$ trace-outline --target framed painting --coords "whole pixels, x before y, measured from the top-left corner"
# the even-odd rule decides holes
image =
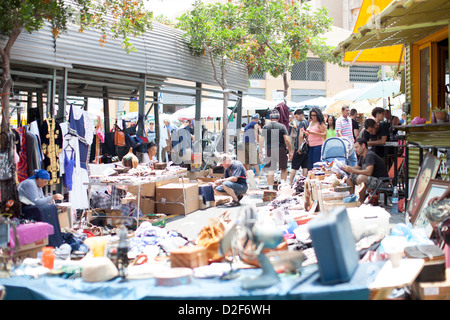
[[[416,215],[420,202],[428,185],[430,180],[435,179],[438,172],[440,166],[441,160],[433,155],[427,152],[423,162],[417,174],[415,183],[408,202],[406,210],[412,218]]]
[[[418,207],[414,216],[412,217],[411,222],[414,228],[418,228],[423,229],[428,237],[432,237],[431,236],[433,232],[433,227],[428,218],[426,217],[424,209],[428,206],[429,201],[433,198],[442,196],[450,185],[450,181],[442,180],[437,180],[433,179],[429,181],[429,182],[420,200]]]

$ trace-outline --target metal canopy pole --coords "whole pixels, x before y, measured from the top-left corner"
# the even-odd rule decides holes
[[[108,87],[104,86],[103,89],[103,105],[104,121],[105,133],[111,132],[110,131],[110,121],[109,106],[108,91]]]
[[[202,84],[198,82],[196,83],[195,104],[195,110],[194,133],[194,139],[193,150],[194,154],[201,154],[202,152],[202,129],[201,110],[201,106]],[[196,158],[194,157],[194,159],[198,159]]]
[[[146,92],[146,78],[145,74],[141,74],[140,76],[144,81],[139,84],[139,93],[138,114],[138,129],[137,134],[141,136],[144,136],[145,132],[145,124],[144,120],[145,114]],[[156,127],[156,130],[158,130],[158,127]]]
[[[60,122],[64,122],[66,117],[66,112],[67,92],[67,81],[68,73],[67,68],[64,68],[64,75],[62,80],[59,84],[58,99],[58,107],[57,120]]]
[[[157,102],[152,105],[154,108],[154,116],[155,126],[156,138],[155,138],[158,145],[158,151],[160,151],[159,140],[160,138],[160,133],[159,114],[158,93],[159,92],[155,91],[153,93],[154,101],[156,101]],[[150,108],[147,114],[150,112],[151,108]],[[157,160],[161,160],[161,156],[160,158]],[[158,153],[161,154],[160,152]]]

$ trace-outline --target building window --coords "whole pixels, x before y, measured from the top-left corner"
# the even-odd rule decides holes
[[[249,75],[249,79],[256,80],[265,80],[265,73],[263,72],[259,73],[256,73]]]
[[[291,92],[291,101],[296,102],[301,102],[312,99],[320,97],[326,97],[326,90],[316,89],[292,89]]]
[[[378,74],[382,67],[378,66],[350,66],[350,82],[378,82],[379,80]]]
[[[264,99],[266,98],[265,93],[265,89],[263,88],[250,88],[249,87],[247,96],[255,97],[257,98]]]
[[[318,59],[311,58],[299,63],[294,63],[291,74],[291,80],[314,81],[325,81],[325,63]]]

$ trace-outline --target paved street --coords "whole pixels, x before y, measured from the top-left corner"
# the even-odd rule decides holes
[[[257,207],[265,204],[262,199],[263,190],[254,189],[250,189],[241,201],[241,206],[229,208],[224,205],[221,205],[216,207],[212,207],[202,210],[198,210],[185,216],[183,215],[169,217],[166,222],[166,228],[169,230],[176,230],[189,239],[195,240],[202,228],[208,225],[210,219],[218,217],[228,210],[232,216],[237,215],[239,211],[245,206],[251,204],[255,204]],[[391,227],[398,223],[404,223],[405,219],[405,215],[403,213],[391,214],[390,222]],[[390,204],[385,208],[390,213]],[[264,181],[260,184],[264,187]]]

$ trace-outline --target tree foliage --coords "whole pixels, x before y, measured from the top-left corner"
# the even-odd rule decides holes
[[[227,62],[232,61],[240,56],[239,48],[238,44],[242,42],[246,31],[243,24],[242,15],[238,6],[234,5],[230,1],[224,4],[221,3],[205,4],[197,0],[193,5],[192,10],[182,15],[178,20],[177,27],[185,31],[184,36],[188,41],[191,51],[197,56],[205,55],[209,58],[213,68],[215,79],[223,91],[223,149],[228,151],[228,142],[227,117],[229,94],[229,87],[227,81]],[[218,70],[222,72],[218,76]],[[215,62],[219,63],[218,67]]]
[[[0,95],[2,110],[1,132],[9,134],[9,97],[12,85],[11,72],[10,68],[11,50],[18,37],[23,31],[31,33],[42,28],[47,24],[51,25],[53,35],[56,39],[61,33],[66,31],[69,25],[77,25],[80,32],[89,29],[101,30],[100,45],[104,45],[109,37],[122,40],[124,49],[128,52],[136,50],[128,37],[139,36],[151,27],[152,13],[146,10],[142,1],[138,0],[14,0],[0,0],[0,39],[4,45],[0,47],[0,54],[2,73],[0,80]],[[1,181],[2,200],[7,200],[8,196],[17,197],[14,186],[14,181],[13,179],[6,181]],[[3,139],[0,145],[1,149],[5,149],[7,142]]]
[[[326,44],[323,34],[330,30],[332,25],[332,19],[328,17],[328,11],[324,8],[314,10],[306,3],[302,1],[286,0],[240,0],[239,6],[244,13],[248,32],[246,39],[241,45],[242,60],[246,62],[249,74],[268,72],[275,78],[283,75],[285,82],[285,95],[287,94],[288,82],[286,76],[292,69],[293,64],[306,60],[309,51],[326,62],[338,63],[342,60],[331,55],[333,48]]]
[[[130,35],[134,36],[143,34],[147,29],[151,28],[152,13],[146,10],[142,1],[136,0],[74,0],[70,1],[58,0],[27,0],[23,1],[15,0],[3,0],[0,4],[0,35],[5,36],[9,39],[24,30],[31,33],[42,28],[47,21],[52,25],[52,33],[56,37],[66,30],[70,23],[78,25],[80,33],[87,29],[96,29],[101,31],[103,42],[106,41],[107,36],[123,41],[124,48],[128,51],[135,50],[129,39]]]
[[[178,20],[177,27],[185,31],[184,37],[188,39],[189,45],[193,54],[198,56],[207,55],[213,64],[216,60],[220,62],[220,67],[224,67],[227,61],[233,61],[239,54],[237,45],[241,42],[245,35],[246,30],[243,27],[242,15],[238,7],[229,2],[225,4],[219,3],[208,4],[206,5],[197,0],[193,5],[192,10],[182,15]],[[223,80],[215,78],[223,89],[227,87]]]

